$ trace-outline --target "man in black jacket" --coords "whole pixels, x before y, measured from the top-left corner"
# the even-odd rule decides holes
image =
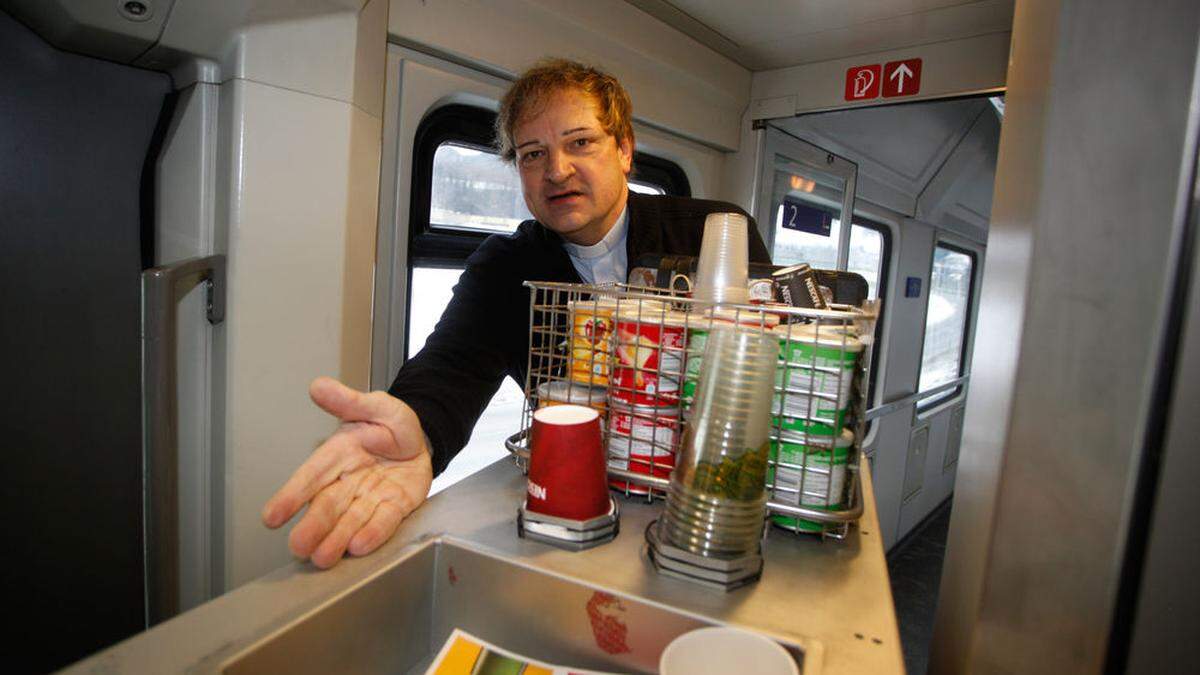
[[[343,422],[335,434],[325,441],[263,508],[263,521],[270,528],[282,526],[306,504],[310,507],[288,537],[291,550],[322,568],[334,565],[344,554],[363,555],[374,550],[392,536],[401,521],[426,498],[433,475],[441,472],[468,440],[474,424],[506,375],[524,384],[528,347],[529,294],[522,282],[532,280],[597,283],[625,280],[629,264],[644,253],[699,254],[706,214],[742,210],[722,202],[631,194],[627,186],[634,150],[631,103],[616,78],[574,62],[551,59],[524,73],[503,97],[496,130],[502,157],[518,167],[526,204],[536,220],[523,222],[513,235],[489,237],[469,259],[451,301],[423,349],[403,366],[388,392],[360,393],[330,378],[317,378],[309,388],[313,401]],[[750,226],[750,260],[769,263],[768,253],[754,225]]]

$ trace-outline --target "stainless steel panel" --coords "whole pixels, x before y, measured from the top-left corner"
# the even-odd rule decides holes
[[[764,544],[765,569],[761,581],[728,594],[656,574],[644,553],[643,531],[662,508],[635,498],[621,502],[622,528],[614,542],[581,552],[564,551],[516,537],[515,513],[525,491],[525,479],[511,461],[500,462],[438,494],[406,520],[395,538],[372,556],[347,559],[323,573],[299,562],[231,592],[72,667],[71,672],[231,672],[272,672],[302,670],[309,661],[326,666],[323,673],[421,666],[456,624],[537,655],[639,670],[656,661],[661,643],[674,632],[699,624],[733,624],[753,629],[795,646],[803,655],[804,673],[900,673],[903,663],[868,468],[861,469],[865,513],[845,540],[825,541],[772,530]],[[622,631],[630,651],[612,655],[596,644],[588,604],[606,625]],[[424,552],[438,548],[432,560]]]
[[[429,660],[440,646],[431,634],[439,544],[431,542],[410,552],[401,562],[384,573],[369,578],[258,642],[228,661],[220,671],[229,675],[273,673],[404,673]]]
[[[1173,379],[1163,383],[1163,423],[1153,461],[1144,482],[1154,489],[1149,518],[1136,524],[1147,535],[1143,558],[1126,561],[1126,582],[1136,586],[1137,596],[1119,599],[1114,637],[1129,640],[1117,646],[1124,648],[1124,655],[1110,648],[1110,667],[1132,673],[1160,673],[1183,672],[1194,666],[1195,635],[1200,635],[1200,584],[1195,571],[1200,568],[1200,528],[1196,528],[1196,487],[1200,482],[1200,453],[1195,452],[1200,430],[1200,342],[1200,240],[1200,180],[1195,180],[1189,229],[1180,240],[1181,268],[1190,264],[1190,278],[1181,274],[1177,294],[1180,327]],[[1199,127],[1194,117],[1191,132],[1194,140]]]
[[[1115,0],[1017,2],[996,186],[957,488],[931,659],[931,672],[1096,672],[1104,667],[1135,479],[1156,367],[1174,230],[1180,221],[1180,168],[1194,156],[1185,135],[1200,28],[1200,6],[1193,2],[1131,3]]]
[[[474,550],[452,539],[431,540],[392,569],[354,588],[230,660],[221,672],[231,675],[271,672],[312,673],[385,673],[418,672],[428,666],[455,627],[537,660],[605,671],[655,672],[660,652],[678,635],[717,623],[623,596]],[[786,645],[802,659],[803,652],[797,645]]]

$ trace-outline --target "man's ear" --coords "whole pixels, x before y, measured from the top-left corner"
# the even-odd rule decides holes
[[[627,176],[632,172],[632,163],[634,152],[634,140],[632,136],[617,140],[617,148],[621,163],[623,173]]]

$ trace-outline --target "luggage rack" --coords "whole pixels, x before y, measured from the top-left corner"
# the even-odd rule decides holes
[[[506,440],[507,449],[525,470],[532,415],[539,406],[570,402],[600,409],[610,485],[630,498],[662,499],[669,488],[671,470],[685,433],[698,369],[708,331],[725,324],[770,333],[780,341],[781,354],[773,398],[768,465],[769,513],[776,526],[796,532],[841,539],[863,512],[859,467],[865,422],[865,394],[878,306],[872,302],[863,308],[839,305],[823,310],[774,305],[722,305],[718,310],[673,290],[620,284],[594,285],[553,282],[524,282],[530,290],[530,333],[521,430]]]

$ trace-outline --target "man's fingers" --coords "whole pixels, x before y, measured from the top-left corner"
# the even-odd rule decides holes
[[[319,377],[310,384],[310,397],[319,407],[343,421],[350,422],[372,422],[390,424],[397,414],[398,401],[387,394],[382,392],[363,393],[347,386],[335,379],[328,377]]]
[[[322,542],[333,530],[354,499],[357,483],[363,478],[359,475],[336,481],[322,490],[311,502],[308,509],[289,535],[289,547],[296,556],[303,558],[309,558]]]
[[[269,528],[277,528],[289,520],[324,488],[345,473],[354,470],[369,461],[357,440],[351,434],[337,433],[322,444],[305,463],[298,468],[284,485],[265,505],[262,514],[263,523]]]
[[[311,560],[317,567],[325,569],[333,566],[342,558],[352,537],[367,523],[374,513],[379,502],[378,496],[367,494],[353,500],[348,509],[343,513],[331,532],[323,539],[311,556]]]
[[[340,481],[318,495],[309,511],[293,531],[289,542],[293,553],[301,557],[308,556],[316,567],[328,568],[337,564],[348,549],[355,555],[361,555],[375,549],[392,536],[403,518],[415,508],[416,504],[403,487],[390,480],[384,470],[374,468],[363,470]]]
[[[403,520],[414,508],[405,504],[401,505],[385,500],[378,503],[371,518],[351,539],[347,549],[351,555],[362,556],[373,552],[393,535]]]

